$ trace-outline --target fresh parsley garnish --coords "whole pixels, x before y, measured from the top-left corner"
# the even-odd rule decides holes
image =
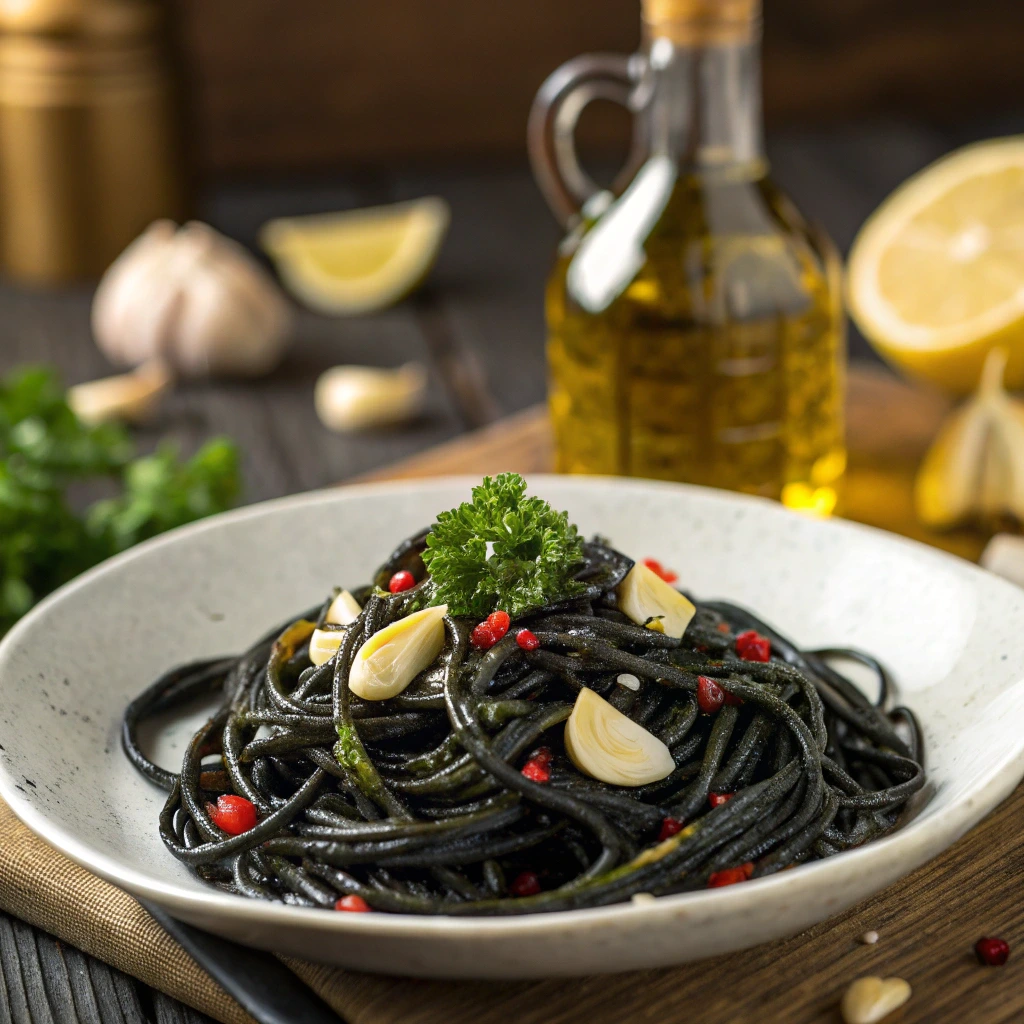
[[[520,475],[508,472],[493,479],[487,476],[472,492],[472,500],[439,515],[427,538],[423,560],[429,570],[433,586],[432,604],[447,604],[451,614],[483,617],[500,608],[514,617],[558,600],[574,597],[586,588],[573,578],[582,561],[582,540],[565,512],[558,512],[538,496],[525,497],[526,483]]]
[[[238,453],[231,441],[212,440],[190,460],[182,462],[173,446],[162,446],[155,454],[135,459],[135,447],[125,429],[115,425],[87,426],[70,410],[57,375],[48,367],[29,367],[0,379],[0,635],[46,594],[89,567],[143,539],[233,505],[239,489]],[[82,511],[81,491],[94,493],[98,489],[113,490],[117,496],[97,501]]]

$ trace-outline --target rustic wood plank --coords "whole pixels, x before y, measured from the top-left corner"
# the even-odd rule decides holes
[[[1024,835],[1018,826],[1024,807],[1024,788],[942,856],[861,905],[788,940],[673,969],[589,978],[507,983],[405,981],[338,972],[321,973],[351,1024],[500,1024],[577,1024],[581,1021],[698,1021],[703,1024],[839,1024],[838,1002],[847,984],[861,974],[904,977],[915,990],[909,1003],[885,1024],[933,1024],[962,1021],[972,1024],[1006,1024],[1024,1019],[1024,988],[1013,960],[1003,969],[980,967],[972,953],[973,942],[983,935],[1002,935],[1012,944],[1024,941],[1024,910],[1018,897],[1024,878]],[[867,929],[880,932],[879,944],[870,947],[856,941]]]
[[[159,992],[155,992],[153,1001],[155,1017],[155,1024],[210,1024],[210,1018]]]
[[[564,60],[586,51],[630,52],[639,42],[638,0],[521,0],[516,5],[457,0],[432,5],[415,0],[379,0],[371,4],[340,4],[330,0],[301,0],[286,5],[270,0],[177,0],[189,65],[194,73],[198,152],[204,167],[233,172],[347,166],[428,156],[442,159],[522,154],[528,107],[542,80]],[[810,0],[771,0],[765,18],[765,103],[770,124],[822,124],[855,117],[976,117],[979,110],[1014,108],[1024,85],[1024,7],[1001,0],[978,0],[966,6],[957,0],[851,0],[825,4]],[[621,145],[625,122],[600,116],[586,119],[584,139],[598,146]]]

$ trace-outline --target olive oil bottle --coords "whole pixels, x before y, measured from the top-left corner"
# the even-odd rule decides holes
[[[837,256],[825,236],[814,230],[770,180],[762,146],[759,69],[760,12],[756,0],[644,0],[646,46],[632,59],[580,58],[554,74],[539,94],[531,120],[531,152],[540,184],[569,229],[548,286],[547,303],[550,403],[560,472],[627,475],[692,482],[781,499],[787,505],[826,515],[834,510],[845,465],[842,412],[845,341]],[[637,112],[637,143],[628,182],[614,192],[597,190],[576,162],[571,145],[571,128],[582,106],[594,97],[619,98]]]

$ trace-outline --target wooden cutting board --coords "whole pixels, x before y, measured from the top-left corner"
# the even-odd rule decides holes
[[[886,1020],[887,1024],[996,1024],[1024,1020],[1024,795],[1023,788],[945,854],[865,903],[789,940],[679,968],[591,978],[512,983],[432,982],[347,975],[346,1012],[352,1024],[618,1024],[635,1021],[715,1024],[838,1024],[838,1002],[849,981],[866,974],[903,977],[915,990],[910,1002]],[[851,371],[848,416],[850,459],[844,515],[976,558],[986,538],[968,531],[938,537],[915,524],[911,504],[913,472],[949,406],[944,398],[912,389],[878,369]],[[372,479],[406,478],[445,474],[550,471],[552,442],[544,411],[539,407],[372,475]],[[981,968],[972,952],[973,943],[982,935],[999,935],[1021,950],[1004,968]],[[863,945],[857,938],[870,929],[880,933],[877,945]]]

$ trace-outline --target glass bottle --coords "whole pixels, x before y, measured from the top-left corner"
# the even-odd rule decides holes
[[[692,482],[776,498],[790,506],[826,515],[834,510],[845,465],[843,418],[845,339],[838,257],[825,235],[812,228],[769,177],[762,141],[759,53],[760,0],[643,0],[646,45],[634,57],[583,56],[557,70],[540,91],[529,122],[531,155],[540,186],[568,231],[549,282],[546,302],[551,410],[560,472],[639,476]],[[585,104],[597,97],[622,101],[635,112],[634,154],[622,183],[612,191],[600,190],[577,164],[572,131]]]

